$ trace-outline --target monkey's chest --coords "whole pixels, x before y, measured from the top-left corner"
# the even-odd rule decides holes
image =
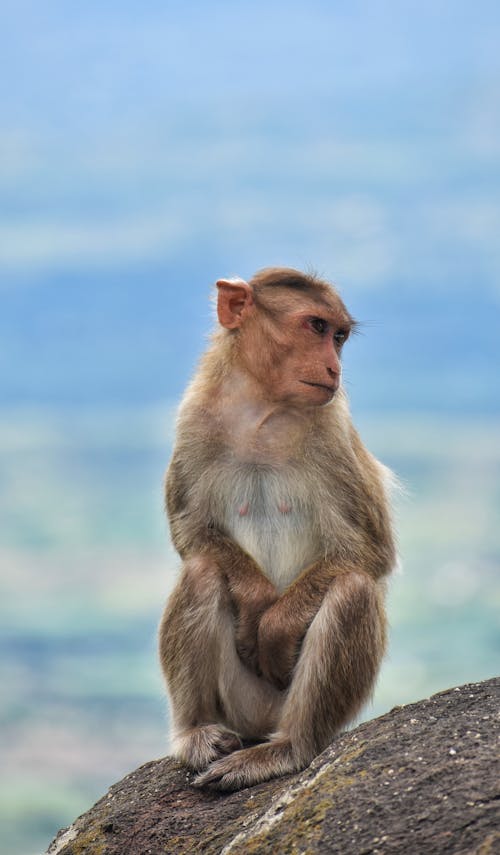
[[[316,560],[321,553],[320,538],[314,522],[309,495],[297,491],[297,479],[289,473],[249,467],[235,471],[226,490],[222,523],[226,531],[256,562],[267,576],[280,591],[284,590],[300,573],[307,566]]]

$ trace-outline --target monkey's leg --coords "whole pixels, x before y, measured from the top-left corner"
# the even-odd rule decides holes
[[[385,616],[380,591],[372,578],[362,572],[351,572],[336,577],[332,582],[306,634],[276,732],[267,743],[237,751],[228,757],[211,764],[207,771],[196,778],[195,784],[199,786],[210,785],[217,789],[230,790],[246,787],[277,776],[302,769],[327,746],[335,734],[356,715],[372,691],[385,646]]]
[[[185,562],[182,576],[167,604],[160,627],[160,657],[170,696],[172,717],[172,748],[174,755],[193,769],[203,769],[211,762],[241,747],[240,735],[249,738],[263,738],[276,725],[282,701],[279,693],[245,668],[237,654],[234,636],[234,624],[225,581],[215,562],[207,556],[196,556]]]

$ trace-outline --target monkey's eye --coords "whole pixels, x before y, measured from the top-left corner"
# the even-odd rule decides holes
[[[340,346],[344,344],[348,337],[348,332],[344,330],[339,330],[337,331],[336,331],[333,337],[335,342]]]
[[[324,335],[328,331],[329,327],[328,322],[324,319],[317,317],[315,317],[310,319],[309,323],[314,332],[319,333],[317,334]]]

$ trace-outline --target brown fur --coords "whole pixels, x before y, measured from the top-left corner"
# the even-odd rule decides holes
[[[387,493],[387,472],[363,446],[351,422],[346,397],[340,382],[341,339],[355,324],[336,292],[325,282],[292,270],[271,269],[259,273],[249,282],[219,282],[219,318],[225,328],[217,332],[184,399],[179,416],[176,445],[167,476],[166,503],[174,543],[184,562],[181,578],[166,607],[160,629],[160,656],[171,700],[173,747],[178,757],[198,772],[197,784],[233,790],[303,767],[357,714],[372,690],[386,643],[384,580],[396,561]],[[324,318],[329,332],[319,335],[309,318]],[[262,744],[242,748],[248,739]]]

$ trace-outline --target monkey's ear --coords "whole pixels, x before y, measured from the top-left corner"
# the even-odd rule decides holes
[[[235,279],[220,279],[215,283],[218,289],[217,310],[218,319],[222,326],[228,329],[235,329],[240,327],[248,312],[254,302],[252,290],[249,284],[245,281],[236,277]]]

